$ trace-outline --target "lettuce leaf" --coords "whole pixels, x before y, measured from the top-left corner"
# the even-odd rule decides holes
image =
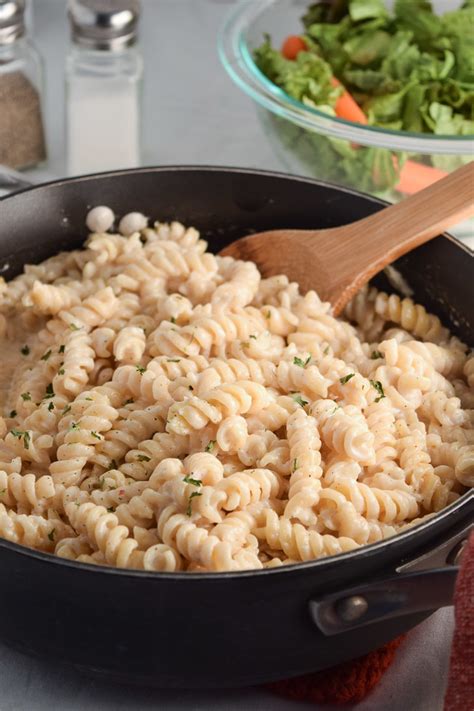
[[[349,14],[352,20],[356,22],[363,20],[378,18],[387,18],[388,14],[383,0],[353,0],[349,4]]]
[[[358,66],[365,66],[372,65],[385,57],[389,50],[391,43],[391,37],[387,32],[380,30],[375,30],[358,34],[350,38],[344,43],[343,48],[352,63]]]
[[[279,51],[272,47],[271,38],[269,34],[264,34],[264,41],[261,46],[256,49],[254,53],[254,59],[257,66],[264,75],[274,83],[279,84],[279,78],[282,68],[288,60],[285,59]]]
[[[433,13],[431,3],[427,0],[396,0],[394,7],[394,12],[398,27],[405,28],[412,31],[418,45],[423,49],[429,49],[433,44],[434,40],[442,35],[443,31],[443,24],[441,19]]]
[[[456,60],[456,65],[454,73],[454,77],[459,80],[474,83],[474,0],[468,0],[459,10],[447,13],[442,17],[443,29],[444,34],[450,41]]]
[[[402,117],[403,113],[405,97],[412,85],[408,84],[395,93],[388,93],[380,96],[376,96],[368,100],[364,106],[366,112],[370,123],[381,126],[385,126],[389,123],[393,123]]]
[[[300,52],[295,60],[288,60],[283,57],[280,52],[272,47],[271,38],[267,36],[264,42],[256,51],[254,56],[256,64],[263,73],[293,98],[316,108],[323,107],[334,107],[336,101],[342,92],[342,88],[332,86],[331,80],[333,75],[330,66],[314,52]]]
[[[309,6],[305,14],[302,18],[302,23],[307,30],[312,25],[316,23],[337,23],[347,14],[348,6],[348,0],[322,0]]]

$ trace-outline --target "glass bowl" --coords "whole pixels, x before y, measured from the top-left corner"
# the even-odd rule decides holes
[[[264,132],[281,162],[289,172],[342,184],[393,201],[399,200],[406,194],[404,183],[400,181],[400,170],[407,160],[426,166],[428,175],[433,173],[431,166],[448,173],[474,158],[474,136],[419,134],[361,125],[330,116],[317,109],[307,106],[291,97],[265,77],[253,60],[253,52],[262,42],[266,33],[271,36],[274,46],[279,47],[286,35],[301,32],[301,17],[311,0],[250,0],[240,4],[228,18],[219,35],[218,42],[219,55],[226,70],[239,87],[256,102]],[[472,225],[464,223],[462,236],[472,235]],[[415,181],[410,181],[408,192],[416,190]],[[423,180],[423,167],[416,170],[416,174]]]

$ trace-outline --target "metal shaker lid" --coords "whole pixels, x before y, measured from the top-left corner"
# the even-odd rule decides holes
[[[21,36],[25,33],[25,4],[24,0],[0,0],[0,46],[11,43]]]
[[[137,27],[140,11],[140,5],[139,0],[69,0],[68,7],[68,13],[74,42],[92,49],[103,50],[116,50],[132,44],[136,40]]]

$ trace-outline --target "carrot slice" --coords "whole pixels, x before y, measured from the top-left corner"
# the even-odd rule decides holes
[[[301,37],[293,35],[289,35],[284,41],[281,50],[282,55],[289,60],[295,60],[300,51],[304,51],[308,48],[305,42]]]
[[[447,175],[445,171],[413,161],[408,160],[404,164],[400,172],[399,181],[395,188],[399,192],[409,195],[419,191],[439,180]],[[342,85],[335,76],[331,80],[332,85],[342,87],[344,91],[337,101],[335,107],[336,115],[340,118],[356,123],[367,125],[368,121],[366,116],[350,94]],[[398,162],[395,156],[393,158],[396,167]],[[358,146],[353,145],[354,149]]]
[[[446,176],[448,173],[432,166],[429,166],[408,160],[404,164],[400,172],[399,182],[396,186],[396,190],[409,195],[417,192]]]
[[[331,82],[334,86],[342,87],[344,91],[342,95],[337,100],[335,106],[335,111],[337,116],[351,122],[367,125],[368,123],[368,119],[362,110],[350,94],[335,77],[332,77]]]

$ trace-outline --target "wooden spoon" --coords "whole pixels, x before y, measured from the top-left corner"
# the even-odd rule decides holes
[[[474,161],[401,202],[390,206],[361,220],[340,227],[318,230],[279,229],[258,233],[239,239],[221,250],[220,255],[255,262],[265,277],[285,273],[290,280],[298,282],[303,292],[314,288],[322,299],[331,303],[336,316],[356,292],[375,274],[402,255],[438,235],[447,228],[466,219],[474,214]]]

